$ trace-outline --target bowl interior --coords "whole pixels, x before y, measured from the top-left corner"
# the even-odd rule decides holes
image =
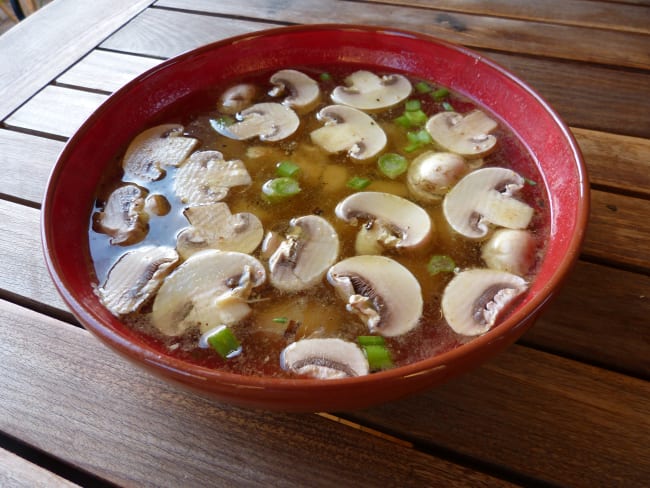
[[[336,390],[338,384],[379,381],[383,378],[405,378],[425,370],[431,377],[436,368],[455,362],[462,363],[480,348],[498,341],[513,342],[552,295],[577,257],[587,214],[587,187],[583,164],[575,141],[553,111],[532,90],[506,71],[475,53],[422,35],[370,27],[328,26],[310,26],[276,29],[217,42],[168,61],[139,77],[111,96],[69,141],[52,173],[43,205],[43,241],[48,266],[58,289],[82,324],[127,357],[141,361],[171,377],[185,382],[188,375],[233,382],[262,390],[280,391],[279,395],[304,387]],[[436,82],[464,95],[493,114],[518,137],[530,153],[541,173],[549,204],[550,236],[545,259],[528,294],[506,321],[485,335],[449,353],[405,367],[371,376],[379,378],[340,380],[325,385],[317,380],[278,380],[240,377],[194,367],[187,373],[185,364],[161,354],[124,326],[101,305],[93,291],[91,265],[87,233],[96,187],[106,168],[123,147],[141,130],[162,120],[179,104],[190,103],[199,93],[207,93],[233,79],[261,71],[291,67],[332,65],[333,63],[401,73]]]

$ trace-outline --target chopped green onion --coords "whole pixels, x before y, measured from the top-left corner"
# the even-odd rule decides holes
[[[381,370],[390,368],[394,365],[389,350],[383,345],[368,345],[363,347],[363,350],[367,358],[370,370]]]
[[[400,126],[408,129],[411,128],[412,124],[411,120],[407,114],[408,114],[408,112],[394,119],[395,123]]]
[[[299,183],[295,179],[288,177],[281,177],[269,180],[263,184],[262,189],[263,196],[267,201],[274,202],[279,201],[291,196],[298,194],[301,190]]]
[[[332,78],[330,74],[326,72],[322,72],[319,77],[321,81],[328,82],[326,81],[331,81]]]
[[[362,177],[355,176],[347,181],[346,185],[350,188],[357,190],[361,190],[367,187],[371,183],[370,179]]]
[[[220,132],[225,128],[235,123],[237,121],[231,116],[227,115],[223,115],[217,119],[210,119],[210,124],[215,131]]]
[[[271,320],[275,323],[286,323],[290,320],[286,317],[276,317]]]
[[[429,84],[423,81],[419,82],[415,85],[416,92],[417,91],[423,94],[431,92],[432,88]]]
[[[402,116],[407,118],[411,125],[418,126],[423,125],[428,119],[427,115],[421,110],[416,110],[412,111],[408,111]]]
[[[416,132],[407,132],[407,138],[410,144],[405,147],[405,152],[411,152],[416,150],[432,142],[431,136],[424,128]]]
[[[300,170],[299,166],[291,161],[285,160],[277,163],[276,168],[276,172],[279,176],[284,177],[292,177],[297,175]]]
[[[420,110],[421,108],[421,104],[419,100],[415,99],[410,99],[412,100],[407,100],[405,103],[405,109],[407,112]]]
[[[454,260],[450,257],[446,255],[433,255],[427,265],[427,270],[431,276],[436,275],[443,272],[453,272],[456,267]]]
[[[537,182],[535,181],[524,177],[524,179],[525,183],[531,186],[536,186],[537,184]]]
[[[357,341],[361,346],[376,345],[385,345],[385,341],[382,336],[372,335],[366,335],[364,336],[358,336]]]
[[[446,112],[447,111],[451,112],[455,111],[454,107],[448,102],[444,101],[446,102],[442,102],[442,106]]]
[[[445,88],[440,88],[436,90],[431,94],[432,98],[436,101],[440,101],[449,96],[449,90]]]
[[[381,172],[389,178],[394,179],[405,172],[408,167],[408,161],[401,155],[394,153],[387,153],[378,158],[378,166]]]
[[[232,331],[227,326],[223,325],[205,334],[205,339],[208,345],[213,349],[224,359],[229,359],[236,356],[241,353],[242,348],[240,343]]]

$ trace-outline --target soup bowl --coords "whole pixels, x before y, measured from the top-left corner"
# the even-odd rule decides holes
[[[47,267],[59,292],[81,324],[113,350],[145,369],[171,382],[221,401],[244,406],[290,411],[350,410],[390,401],[442,383],[477,366],[519,338],[556,294],[578,256],[588,216],[588,182],[580,151],[570,132],[550,106],[533,90],[508,71],[475,52],[426,35],[380,27],[340,25],[309,25],[261,31],[216,42],[177,56],[144,73],[113,94],[88,119],[66,145],[50,176],[42,211],[42,240]],[[204,94],[237,78],[287,67],[334,66],[399,73],[445,86],[486,110],[517,137],[536,165],[542,180],[538,182],[548,204],[548,245],[537,273],[526,294],[500,323],[484,334],[447,352],[406,365],[363,376],[326,380],[248,376],[212,369],[179,359],[128,326],[103,307],[95,291],[97,283],[89,249],[89,224],[98,186],[108,167],[140,131],[162,121],[181,106],[190,106]]]

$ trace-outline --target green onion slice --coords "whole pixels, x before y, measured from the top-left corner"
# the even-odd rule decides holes
[[[411,119],[408,115],[408,112],[394,119],[395,123],[400,126],[408,129],[411,128],[412,124]]]
[[[408,165],[407,159],[400,155],[395,153],[386,153],[379,157],[378,162],[378,166],[381,172],[389,178],[393,179],[407,171]]]
[[[407,112],[420,110],[421,108],[421,103],[419,100],[415,99],[410,99],[405,102],[405,109]]]
[[[364,189],[371,184],[371,180],[367,178],[355,176],[347,181],[346,185],[350,188],[356,190],[360,190]]]
[[[455,111],[454,107],[448,102],[444,101],[446,102],[442,102],[442,106],[446,112],[447,111],[451,112]]]
[[[276,168],[276,172],[279,176],[284,177],[293,177],[297,175],[300,171],[300,167],[296,164],[288,160],[284,160],[277,163]]]
[[[358,336],[357,341],[361,346],[376,345],[385,345],[385,341],[384,337],[376,335],[365,335],[363,336]]]
[[[433,255],[427,265],[427,270],[429,274],[433,276],[443,272],[453,272],[456,267],[454,260],[450,257],[446,255]]]
[[[363,346],[363,350],[367,358],[370,370],[381,370],[393,367],[393,362],[389,350],[383,345],[369,345],[367,346]]]
[[[435,101],[440,101],[449,96],[449,90],[445,88],[440,88],[436,90],[431,94],[431,95]]]
[[[223,325],[209,331],[202,336],[199,342],[199,347],[210,347],[214,350],[224,359],[230,359],[240,354],[242,350],[241,344],[229,327]]]
[[[262,189],[263,197],[272,202],[278,201],[298,194],[301,190],[299,183],[294,179],[290,177],[281,177],[269,180],[263,184]]]
[[[428,116],[420,109],[412,111],[408,111],[402,116],[409,120],[410,126],[420,126],[424,124],[428,120]]]
[[[416,91],[423,94],[428,93],[432,91],[432,87],[427,83],[423,81],[419,82],[415,85],[415,87]]]
[[[424,129],[417,131],[407,132],[407,138],[410,144],[405,147],[405,152],[411,152],[420,148],[427,144],[431,143],[432,139],[429,133]]]
[[[288,323],[289,319],[286,317],[276,317],[271,320],[275,323]]]
[[[224,128],[229,126],[235,123],[236,121],[234,118],[228,115],[224,115],[216,119],[210,119],[210,124],[215,131],[220,132]]]
[[[326,81],[331,81],[332,78],[330,74],[326,72],[322,72],[319,77],[321,81],[328,82]]]

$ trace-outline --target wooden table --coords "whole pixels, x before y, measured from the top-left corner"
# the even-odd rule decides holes
[[[650,3],[646,0],[609,1],[549,0],[541,2],[389,0],[371,1],[277,0],[56,0],[0,38],[0,486],[173,486],[477,486],[488,485],[641,487],[650,483],[650,126]],[[517,73],[540,92],[570,125],[584,153],[592,181],[592,217],[580,261],[559,298],[531,331],[504,353],[476,371],[440,387],[397,402],[357,412],[290,415],[247,410],[220,404],[175,389],[126,363],[79,327],[54,290],[42,260],[39,235],[39,209],[48,174],[67,138],[110,93],[141,72],[182,51],[228,36],[280,25],[318,22],[381,24],[428,33],[476,49]]]

